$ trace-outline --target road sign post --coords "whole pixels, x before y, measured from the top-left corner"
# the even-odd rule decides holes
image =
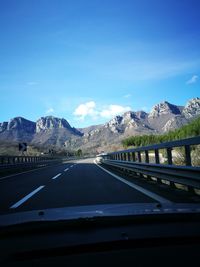
[[[22,153],[22,156],[26,150],[27,152],[27,143],[19,143],[19,144],[18,148],[19,146],[19,151],[23,152]]]

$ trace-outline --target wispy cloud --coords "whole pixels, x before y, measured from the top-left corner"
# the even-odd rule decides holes
[[[98,109],[96,104],[94,101],[90,101],[79,105],[75,110],[73,114],[74,114],[79,120],[84,121],[86,117],[90,117],[91,118],[94,120],[101,118],[106,118],[108,119],[121,114],[127,111],[131,110],[131,107],[127,106],[116,105],[112,104],[105,107],[103,107],[99,106]]]
[[[144,106],[140,108],[142,109],[140,110],[147,112],[150,110],[148,107]]]
[[[146,45],[142,44],[127,44],[129,45],[122,44],[121,47],[117,46],[93,46],[89,47],[87,57],[83,57],[75,61],[68,63],[77,67],[79,67],[96,76],[112,80],[135,81],[161,80],[185,74],[189,72],[196,72],[200,65],[200,59],[192,58],[188,56],[183,60],[182,57],[177,56],[172,58],[167,52],[168,44],[157,44]],[[173,42],[169,44],[175,55],[178,50],[178,45],[174,46]],[[162,49],[159,49],[161,45]],[[152,53],[152,50],[156,52]]]
[[[125,62],[118,65],[116,64],[111,66],[107,65],[102,71],[101,75],[103,75],[111,79],[118,79],[128,81],[137,81],[160,80],[179,75],[195,69],[199,62],[192,62],[186,61],[188,62],[174,61],[162,61],[164,62],[156,61],[137,61],[139,62],[134,61],[132,62]]]
[[[46,114],[50,114],[54,113],[54,109],[52,108],[50,108],[46,110]]]
[[[131,94],[127,94],[122,97],[126,98],[130,98],[131,96]]]
[[[199,75],[194,75],[185,83],[187,84],[191,84],[196,83],[199,77],[197,76]]]

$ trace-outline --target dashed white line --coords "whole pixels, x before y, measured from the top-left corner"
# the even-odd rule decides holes
[[[75,165],[71,165],[70,168],[71,168]]]
[[[51,179],[54,179],[58,178],[58,177],[62,174],[60,173],[58,174]]]
[[[10,209],[13,209],[18,207],[30,198],[39,191],[46,186],[43,185],[39,187],[30,193],[20,200],[10,207]]]
[[[67,168],[64,170],[65,172],[69,170],[69,168]]]

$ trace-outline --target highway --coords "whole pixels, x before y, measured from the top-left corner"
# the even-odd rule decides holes
[[[0,178],[0,214],[4,214],[21,211],[39,210],[43,209],[64,207],[90,205],[107,204],[132,203],[170,203],[169,199],[149,190],[139,186],[129,179],[125,179],[104,169],[96,164],[93,158],[81,160],[69,161],[62,164],[47,167],[18,174],[12,175],[10,177]]]

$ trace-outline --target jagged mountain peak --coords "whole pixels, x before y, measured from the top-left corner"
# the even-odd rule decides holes
[[[30,141],[32,138],[35,132],[36,127],[36,123],[32,121],[26,119],[22,117],[16,117],[11,119],[7,122],[0,123],[0,140],[13,141]]]
[[[138,111],[137,110],[136,115],[139,119],[144,119],[148,116],[148,112],[147,114],[146,112],[141,110],[142,111]]]
[[[122,116],[122,117],[124,121],[129,120],[136,118],[136,113],[132,111],[129,111],[125,112]]]
[[[17,117],[10,119],[10,120],[7,124],[7,129],[5,130],[25,130],[27,132],[34,133],[36,124],[35,123],[35,122],[28,120],[22,117]]]
[[[180,110],[177,106],[170,103],[166,101],[164,101],[160,103],[155,105],[152,109],[151,112],[150,112],[148,117],[151,118],[156,118],[162,115],[170,114],[179,115],[181,114]]]
[[[44,131],[47,130],[51,129],[62,128],[71,129],[71,127],[69,123],[63,118],[59,118],[52,116],[45,116],[47,117],[42,117],[37,120],[36,125],[36,132]]]
[[[200,115],[200,98],[198,97],[194,98],[193,98],[188,101],[182,112],[185,117],[189,119],[190,118],[195,117],[199,115]]]

